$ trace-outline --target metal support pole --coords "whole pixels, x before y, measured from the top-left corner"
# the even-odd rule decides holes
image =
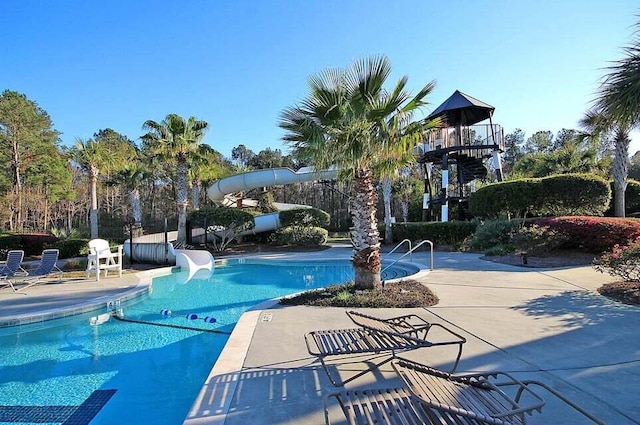
[[[168,222],[166,217],[165,216],[164,223],[164,243],[165,251],[164,264],[168,264],[169,260],[168,259],[169,254],[168,241]]]
[[[448,154],[444,153],[442,159],[442,184],[441,193],[442,197],[441,216],[441,222],[448,222],[448,192],[447,194],[449,180],[448,161]]]

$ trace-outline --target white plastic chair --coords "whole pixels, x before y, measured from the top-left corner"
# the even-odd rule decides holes
[[[100,272],[103,271],[106,278],[109,270],[117,270],[120,278],[122,275],[122,257],[123,245],[118,245],[115,250],[112,250],[109,245],[108,241],[101,239],[93,239],[88,243],[89,247],[89,253],[87,260],[86,278],[88,279],[91,273],[95,273],[97,282],[100,278]]]

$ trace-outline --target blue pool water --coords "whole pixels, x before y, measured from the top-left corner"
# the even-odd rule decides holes
[[[46,327],[38,329],[23,327],[0,330],[0,424],[29,423],[89,423],[81,417],[93,418],[90,424],[181,424],[228,338],[229,333],[243,312],[262,301],[305,290],[347,281],[354,277],[350,262],[278,263],[253,261],[233,262],[216,268],[210,276],[195,275],[189,281],[187,272],[177,272],[154,278],[151,293],[138,300],[117,306],[125,321],[112,319],[106,310],[47,323]],[[392,277],[417,271],[395,266],[389,272]],[[216,317],[216,323],[204,322],[203,317]],[[196,320],[186,319],[187,314],[199,316]],[[172,314],[163,316],[160,310],[170,310]]]

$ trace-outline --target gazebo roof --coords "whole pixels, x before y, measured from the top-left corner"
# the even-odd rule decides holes
[[[427,117],[427,119],[432,119],[440,117],[443,119],[445,125],[449,127],[464,126],[469,126],[485,120],[491,117],[495,108],[481,101],[463,93],[457,90]]]

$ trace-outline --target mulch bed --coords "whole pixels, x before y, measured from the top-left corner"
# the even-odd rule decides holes
[[[439,301],[436,295],[424,285],[414,280],[407,279],[402,281],[386,284],[382,290],[369,290],[363,291],[355,290],[353,284],[334,285],[324,289],[308,291],[295,296],[284,298],[280,302],[285,305],[299,305],[368,308],[403,308],[426,307],[436,305]]]
[[[602,287],[598,288],[598,292],[602,295],[622,303],[632,305],[640,305],[640,282],[616,282],[603,285]]]

